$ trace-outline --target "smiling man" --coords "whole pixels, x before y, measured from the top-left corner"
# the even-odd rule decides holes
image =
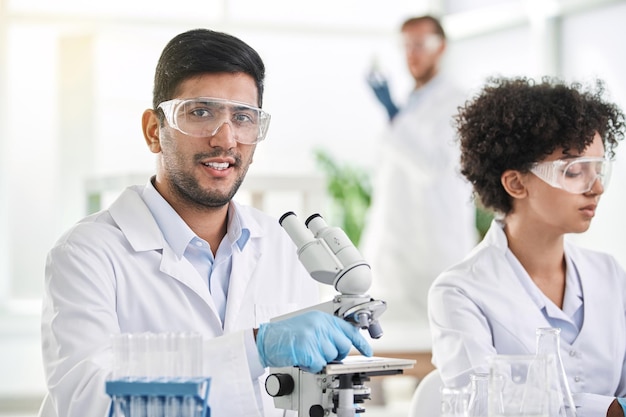
[[[40,412],[41,417],[108,417],[111,403],[105,392],[105,382],[113,373],[111,335],[126,333],[196,332],[203,335],[203,375],[211,377],[209,403],[212,417],[284,415],[282,410],[276,410],[263,387],[265,369],[270,366],[298,366],[315,373],[330,361],[343,359],[353,346],[368,356],[372,350],[356,327],[337,317],[314,311],[269,324],[268,319],[319,303],[317,285],[297,259],[295,246],[276,219],[232,200],[252,163],[255,148],[266,136],[271,116],[261,108],[265,67],[255,50],[237,38],[223,33],[200,29],[179,34],[167,44],[159,60],[154,81],[153,108],[143,112],[142,123],[146,143],[157,159],[156,175],[143,186],[129,186],[109,208],[80,221],[60,238],[48,255],[42,318],[42,348],[48,391]]]

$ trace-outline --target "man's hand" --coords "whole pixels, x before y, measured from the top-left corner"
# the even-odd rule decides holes
[[[261,361],[264,367],[274,367],[297,366],[309,372],[314,373],[320,372],[326,364],[332,361],[341,360],[347,356],[353,345],[365,356],[372,356],[372,348],[360,333],[359,329],[346,321],[332,315],[318,311],[310,311],[300,315],[274,322],[261,324],[256,335],[256,342]]]

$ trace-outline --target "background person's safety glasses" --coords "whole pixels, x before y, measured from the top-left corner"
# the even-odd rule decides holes
[[[213,137],[225,123],[230,125],[235,140],[240,143],[252,145],[261,141],[265,138],[270,122],[270,115],[259,108],[248,105],[244,103],[223,99],[204,97],[185,99],[174,99],[160,103],[158,107],[163,111],[168,124],[172,127],[187,135],[197,137]]]
[[[530,169],[531,172],[551,186],[571,193],[578,194],[589,192],[597,179],[606,188],[610,178],[612,161],[602,157],[578,157],[580,158],[538,162],[533,164]]]

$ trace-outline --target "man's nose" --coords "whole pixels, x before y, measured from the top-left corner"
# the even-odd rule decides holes
[[[236,146],[237,142],[235,138],[235,134],[234,129],[230,121],[225,120],[214,129],[210,136],[209,142],[211,146],[218,147],[222,147],[228,149]]]

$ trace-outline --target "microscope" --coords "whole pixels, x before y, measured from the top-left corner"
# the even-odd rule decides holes
[[[323,284],[332,285],[338,292],[332,300],[306,309],[272,319],[277,321],[313,310],[323,311],[343,319],[363,330],[367,329],[372,338],[377,339],[384,335],[378,319],[386,309],[386,302],[372,298],[367,294],[372,282],[371,269],[343,230],[337,227],[329,227],[320,214],[313,214],[303,223],[299,222],[294,212],[287,212],[278,220],[296,245],[299,259],[313,278]],[[325,417],[333,415],[340,417],[352,417],[365,411],[361,404],[370,397],[371,389],[364,384],[373,376],[401,374],[404,369],[412,368],[415,360],[374,357],[348,356],[344,360],[328,364],[321,372],[313,374],[296,367],[272,367],[265,383],[266,392],[273,397],[275,406],[280,409],[298,411],[298,417]]]

